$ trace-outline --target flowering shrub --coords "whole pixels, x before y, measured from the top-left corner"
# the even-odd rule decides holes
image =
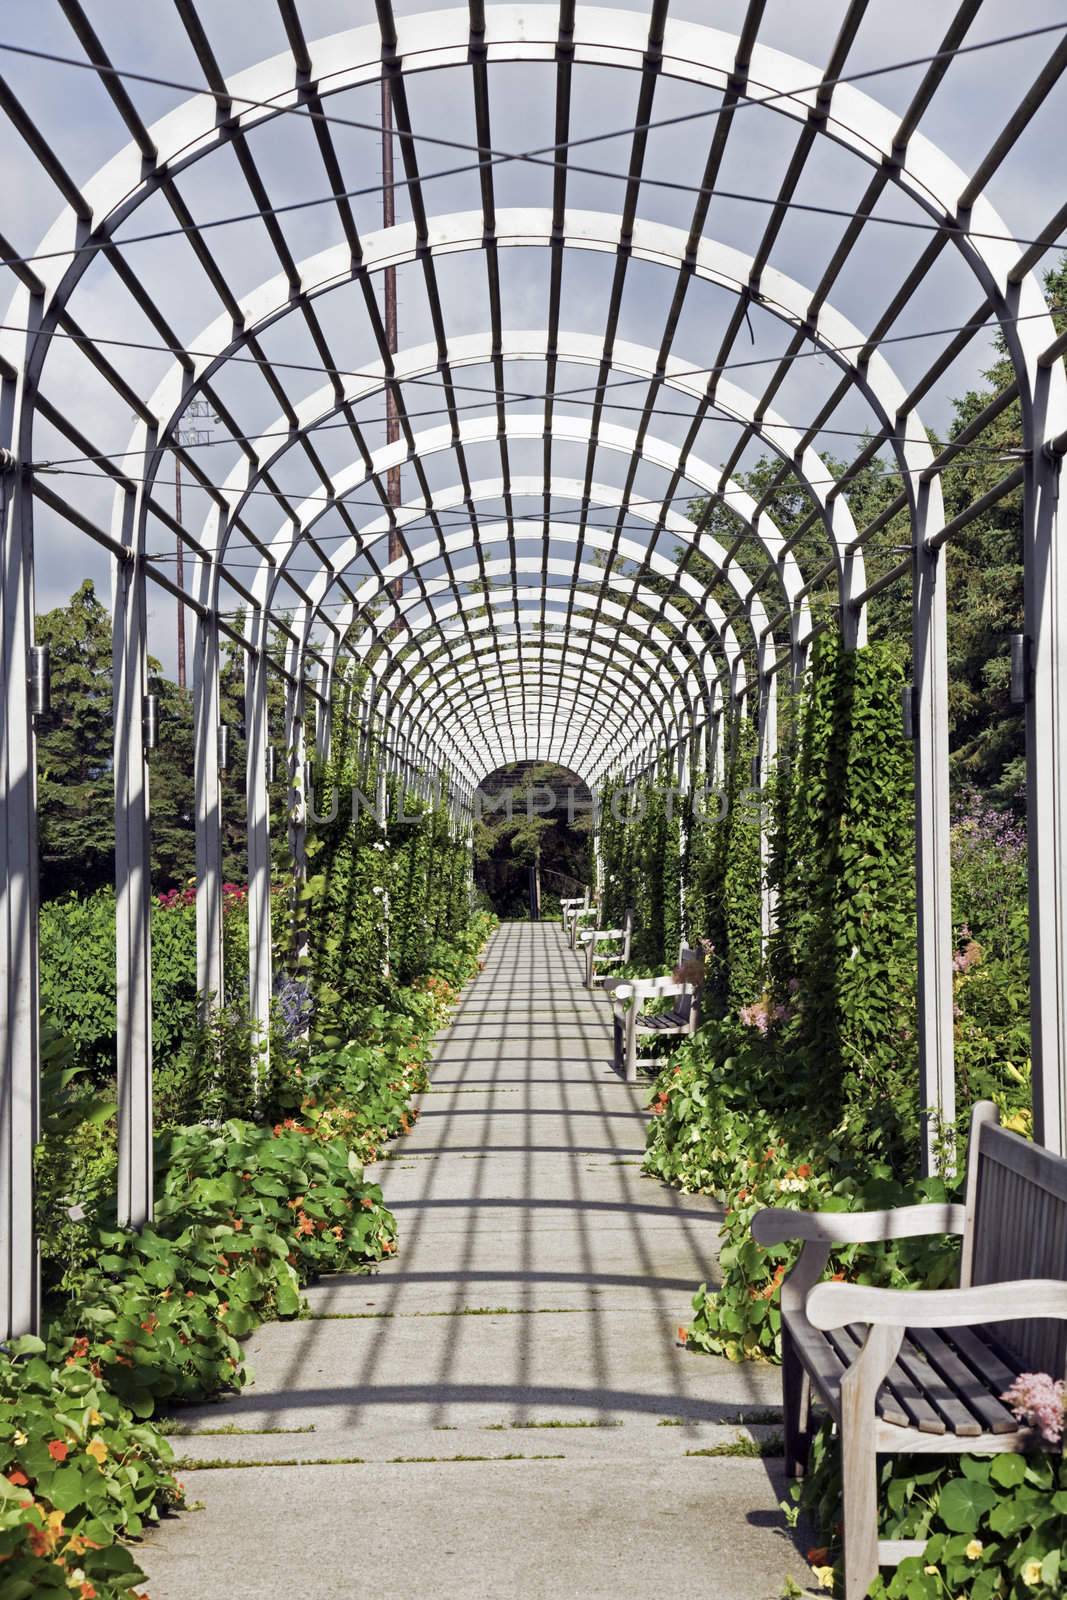
[[[1064,1412],[1067,1405],[1067,1386],[1062,1379],[1054,1380],[1047,1373],[1025,1373],[1019,1375],[1001,1398],[1008,1403],[1017,1419],[1038,1431],[1047,1443],[1056,1444],[1061,1441],[1064,1428]]]
[[[395,1225],[377,1186],[364,1182],[360,1163],[341,1139],[318,1143],[308,1127],[291,1120],[272,1129],[234,1121],[217,1130],[200,1127],[178,1129],[157,1141],[157,1164],[163,1184],[153,1225],[137,1233],[100,1229],[94,1266],[67,1284],[73,1295],[49,1327],[49,1352],[55,1360],[85,1360],[137,1416],[149,1417],[163,1399],[189,1399],[240,1387],[246,1377],[239,1341],[265,1319],[295,1315],[300,1309],[299,1287],[322,1270],[356,1270],[395,1251]]]
[[[6,1600],[55,1592],[85,1600],[106,1600],[129,1591],[143,1576],[126,1550],[113,1542],[120,1537],[135,1537],[166,1508],[180,1506],[184,1496],[170,1469],[171,1449],[153,1428],[137,1421],[91,1369],[85,1353],[72,1355],[56,1364],[46,1359],[44,1341],[28,1336],[13,1342],[0,1357],[0,1588]]]

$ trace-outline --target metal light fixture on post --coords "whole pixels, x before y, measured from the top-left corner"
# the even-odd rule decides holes
[[[1022,632],[1010,635],[1010,702],[1014,705],[1025,705],[1031,697],[1032,671],[1030,638]]]
[[[30,658],[29,678],[31,711],[36,716],[47,716],[51,709],[51,678],[50,647],[47,643],[31,645],[29,654]]]
[[[275,745],[269,745],[266,751],[266,779],[268,784],[272,784],[276,781],[277,769],[277,749]]]
[[[224,723],[219,723],[217,730],[218,767],[220,773],[228,770],[230,762],[230,727]]]
[[[159,735],[159,696],[150,692],[143,697],[143,735],[145,750],[150,752],[158,749]]]

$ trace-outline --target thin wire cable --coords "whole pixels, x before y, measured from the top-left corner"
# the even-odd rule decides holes
[[[831,360],[834,354],[845,355],[867,349],[972,331],[978,333],[990,327],[990,318],[963,324],[863,340],[855,344],[776,354],[723,363],[713,367],[688,368],[668,374],[668,384],[685,377],[716,377],[733,371],[806,359]],[[483,409],[496,399],[519,405],[565,399],[574,404],[595,405],[598,398],[607,392],[649,382],[647,374],[613,380],[606,384],[590,383],[552,392],[502,389],[491,385],[454,384],[458,388],[485,395],[486,400],[455,408],[459,410]],[[293,369],[328,377],[384,380],[384,374],[302,363],[276,362],[261,358],[226,355],[226,362]],[[169,345],[66,333],[56,330],[51,337],[69,338],[77,342],[176,354]],[[292,437],[291,428],[257,434],[237,435],[182,445],[182,451],[254,442],[275,437]],[[130,450],[47,460],[36,465],[37,470],[86,460],[115,462],[144,452]],[[996,328],[1066,313],[1067,309],[1054,304],[1042,312],[996,319]],[[784,422],[760,422],[760,426],[805,433],[811,427]],[[440,414],[448,408],[442,405],[419,412],[405,412],[409,419]],[[438,383],[438,378],[402,378],[397,381],[432,387]],[[717,412],[713,420],[751,426],[750,421]],[[863,430],[839,430],[820,428],[819,432],[838,433],[844,436],[869,437]],[[307,433],[349,425],[345,423],[321,423],[308,426]],[[18,325],[0,324],[0,331],[25,332],[34,331]],[[657,415],[691,416],[691,412],[657,409]],[[644,408],[606,402],[615,409],[641,412]],[[349,402],[356,406],[374,400],[374,395],[355,397]],[[182,351],[188,357],[208,359],[208,352]],[[928,443],[926,437],[904,438],[899,442]],[[577,398],[592,391],[592,400]],[[491,365],[491,357],[479,365]]]
[[[573,149],[723,115],[722,105],[520,152],[488,151],[477,161],[411,178],[393,178],[393,191],[509,163],[530,164],[613,181],[629,182],[630,175],[549,158],[547,153]],[[381,183],[287,204],[119,239],[111,238],[58,251],[3,258],[3,264],[13,268],[51,259],[64,258],[204,231],[354,199],[381,192]],[[1043,34],[1067,31],[1067,20],[851,74],[760,97],[744,96],[730,107],[735,111],[799,98],[831,88],[1029,39]],[[853,220],[855,211],[764,197],[643,176],[642,184],[688,194],[720,198]],[[183,87],[173,82],[0,41],[0,49],[110,76],[127,77],[164,87]],[[316,116],[364,131],[381,133],[381,123],[340,118],[298,107],[283,107],[205,88],[185,86],[188,93],[209,96],[217,102],[243,102],[254,108]],[[959,236],[1051,250],[1057,240],[1032,239],[954,227]],[[867,215],[865,222],[939,233],[945,224]],[[435,136],[396,131],[393,136],[416,142],[420,140],[479,154],[479,146]]]

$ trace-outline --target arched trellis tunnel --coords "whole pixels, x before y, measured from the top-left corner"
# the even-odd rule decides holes
[[[584,3],[471,5],[399,17],[381,0],[374,21],[318,40],[306,37],[296,0],[277,0],[285,48],[237,74],[223,72],[206,9],[176,4],[175,21],[199,74],[151,126],[136,109],[136,75],[112,59],[78,0],[58,0],[126,143],[87,183],[75,182],[47,125],[5,88],[9,124],[63,208],[35,251],[4,250],[14,287],[0,339],[3,514],[2,1133],[0,1188],[4,1332],[30,1329],[35,1312],[32,1163],[39,1079],[33,561],[59,526],[111,559],[114,648],[120,1221],[142,1223],[152,1210],[151,901],[146,727],[149,585],[194,612],[198,989],[222,991],[219,648],[227,640],[245,657],[251,1011],[265,1029],[273,994],[267,688],[275,674],[287,691],[288,833],[297,881],[306,870],[308,716],[320,757],[358,719],[409,783],[446,782],[457,828],[469,829],[477,783],[500,765],[537,759],[574,769],[591,785],[669,765],[687,784],[715,777],[735,711],[759,722],[761,771],[774,768],[778,675],[800,681],[813,638],[835,626],[849,651],[865,644],[868,606],[895,584],[911,587],[921,1105],[953,1115],[947,594],[953,535],[1021,484],[1024,498],[1025,694],[1035,1135],[1056,1150],[1067,1149],[1065,694],[1067,604],[1058,497],[1067,432],[1063,350],[1036,272],[1065,224],[1061,206],[1033,241],[1016,241],[987,196],[1067,67],[1067,43],[1053,30],[966,173],[924,133],[941,85],[979,17],[980,0],[963,0],[918,64],[902,110],[879,100],[879,76],[849,82],[867,0],[840,0],[823,66],[763,43],[764,4],[749,0],[736,34],[672,17],[666,0],[628,11]],[[997,402],[938,449],[918,411],[941,377],[995,329],[1014,373]],[[399,169],[393,224],[363,226],[364,179],[347,172],[343,151],[383,81],[390,97]],[[1020,406],[1022,444],[981,500],[946,519],[941,475],[1012,401]],[[760,203],[751,249],[730,242],[728,163],[769,118],[786,152],[777,191]],[[805,180],[826,150],[856,194],[799,253],[787,235]],[[553,116],[545,147],[506,150],[495,134],[514,69],[534,75]],[[300,203],[270,200],[276,129],[311,128]],[[902,352],[925,282],[942,270],[963,313]],[[900,480],[897,496],[866,521],[853,490],[876,457]],[[393,341],[382,310],[383,280],[397,273],[422,340]],[[222,219],[242,217],[256,248],[230,250],[216,226],[194,221],[199,184]],[[208,454],[181,432],[197,401],[214,412],[222,436]],[[582,94],[609,79],[605,129],[583,143]],[[657,140],[681,129],[691,182],[663,175]],[[285,226],[310,189],[323,196],[303,255]],[[886,267],[880,247],[892,223],[917,229],[918,252]],[[162,493],[179,467],[198,515],[179,522]],[[827,442],[852,434],[858,451],[847,467],[827,470]],[[97,413],[135,422],[121,448],[98,432]],[[71,360],[92,374],[87,404],[68,399]],[[753,449],[773,463],[764,492],[746,487]],[[902,558],[886,566],[879,533],[906,526]],[[182,584],[162,548],[178,537],[192,579]],[[183,273],[197,278],[186,307],[164,292]],[[803,507],[788,531],[775,518],[785,492]],[[358,697],[334,692],[354,666],[365,670]],[[89,482],[72,492],[59,475],[76,460]],[[537,288],[514,289],[536,258]],[[576,205],[595,184],[598,209]]]

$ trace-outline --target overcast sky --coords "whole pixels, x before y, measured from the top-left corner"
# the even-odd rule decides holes
[[[1048,36],[976,53],[955,61],[923,122],[923,132],[969,171],[1056,43]],[[82,184],[126,142],[122,122],[93,74],[8,53],[2,68],[75,181]],[[1061,83],[990,186],[990,196],[1013,236],[1035,237],[1062,202],[1067,96]],[[203,77],[169,0],[84,0],[115,65],[199,85]],[[897,227],[872,225],[832,294],[832,303],[863,331],[874,324],[929,236]],[[943,0],[872,0],[847,61],[852,73],[935,51],[956,7]],[[193,342],[219,313],[219,301],[183,240],[129,246],[128,258],[185,342]],[[516,151],[552,142],[554,69],[530,63],[490,67],[492,138],[496,149]],[[764,109],[735,118],[719,186],[754,198],[774,196],[787,167],[799,124]],[[122,452],[130,438],[130,412],[68,344],[49,353],[43,384],[103,451]],[[0,228],[20,251],[31,255],[60,209],[59,196],[13,129],[4,123]],[[261,128],[250,142],[274,205],[327,194],[325,175],[306,121],[287,115]],[[274,0],[217,0],[199,7],[217,58],[228,76],[286,47]],[[60,603],[86,575],[106,589],[107,566],[98,549],[53,514],[38,518],[38,609]],[[842,0],[769,0],[760,41],[823,68],[845,9]],[[72,310],[83,329],[96,336],[159,345],[158,335],[103,261],[96,262],[77,289]],[[621,130],[633,119],[638,76],[607,66],[582,66],[574,74],[571,137]],[[470,68],[425,72],[408,88],[415,130],[474,142]],[[924,333],[964,321],[981,298],[969,275],[947,251],[895,331]],[[503,321],[507,329],[544,329],[548,296],[548,251],[512,248],[501,254]],[[665,266],[634,261],[628,272],[619,336],[654,349],[659,345],[674,278]],[[487,283],[481,261],[470,252],[438,259],[436,270],[448,334],[473,334],[487,327]],[[614,259],[606,253],[567,252],[562,329],[586,334],[601,329]],[[843,222],[793,212],[783,228],[770,262],[809,288],[817,283]],[[56,0],[6,0],[0,11],[0,41],[85,58]],[[800,201],[849,209],[865,191],[871,168],[822,138],[796,193]],[[261,222],[212,230],[209,244],[238,294],[246,293],[279,270]],[[180,187],[199,222],[253,206],[231,151],[200,162]],[[650,135],[646,177],[691,185],[699,179],[714,122],[696,121]],[[696,366],[713,359],[734,298],[713,284],[691,289],[673,349]],[[316,302],[336,362],[349,370],[375,356],[358,292],[349,284]],[[986,0],[967,43],[1067,19],[1067,0]],[[219,390],[248,432],[270,428],[279,404],[254,368],[242,367],[220,379]],[[301,365],[287,377],[296,398],[320,388],[319,357],[299,318],[290,317],[264,341],[270,355]],[[805,423],[834,384],[829,362],[801,362],[775,398],[776,410]],[[951,420],[951,398],[978,381],[991,347],[982,340],[953,366],[923,403],[923,421],[942,430]],[[752,201],[716,199],[706,233],[748,252],[756,247],[768,210]],[[551,172],[512,163],[494,172],[497,209],[551,205]],[[337,211],[326,203],[282,218],[283,230],[297,261],[339,240]],[[374,21],[371,0],[301,0],[300,13],[309,40]],[[400,267],[400,349],[424,344],[433,332],[420,268]],[[380,167],[374,134],[335,127],[347,187],[373,186]],[[480,208],[478,177],[470,172],[424,185],[429,216]],[[110,490],[99,477],[78,467],[56,487],[104,528],[110,521]],[[650,184],[641,191],[638,217],[686,229],[694,195]],[[670,16],[736,31],[745,9],[741,0],[674,0]],[[569,207],[612,213],[621,203],[620,181],[574,174],[568,182]],[[168,368],[162,351],[108,350],[127,380],[147,396]],[[653,118],[715,108],[718,94],[664,79],[657,90]],[[780,323],[761,313],[733,354],[750,362],[783,350],[789,336]],[[904,109],[921,68],[874,77],[862,87],[893,110]],[[151,647],[169,669],[174,661],[173,604],[158,593],[153,598]],[[924,338],[886,350],[906,385],[931,361],[939,341]],[[378,116],[376,87],[336,95],[327,102],[331,114],[374,124]],[[128,90],[147,123],[187,97],[179,91],[131,83]],[[631,142],[623,136],[585,148],[581,160],[624,174]],[[277,476],[296,498],[319,489],[307,460],[292,451]],[[727,455],[737,430],[709,422],[700,435],[699,454],[712,464]],[[321,433],[321,459],[336,473],[352,461],[351,437],[335,429]],[[677,444],[687,431],[680,400],[667,396],[652,431]],[[122,234],[174,225],[164,203],[151,199]],[[429,482],[441,490],[459,481],[454,458],[444,452],[428,461]],[[585,449],[565,442],[553,453],[556,472],[581,477]],[[357,224],[365,234],[380,226],[380,198],[368,194],[353,201]],[[424,174],[462,162],[463,155],[422,144],[418,158]],[[472,477],[499,473],[499,453],[485,445],[469,452]],[[263,537],[278,531],[279,513],[266,496],[249,515]],[[41,426],[37,460],[73,456],[69,444]],[[600,452],[596,479],[620,486],[627,460]],[[516,446],[513,471],[540,472],[540,444]],[[835,426],[862,429],[870,415],[858,400],[840,408]],[[432,413],[440,394],[409,384],[408,407]],[[589,371],[564,366],[559,387],[584,386],[575,403],[588,398]],[[919,211],[892,193],[877,214],[915,220]],[[381,441],[380,403],[359,412],[372,446]],[[237,458],[232,447],[211,451],[212,472],[220,483]],[[663,473],[646,467],[638,477],[638,493],[662,493]],[[772,368],[738,371],[736,381],[758,393]],[[188,492],[183,514],[199,524],[207,509],[203,496]],[[451,8],[400,0],[400,18]],[[544,372],[533,362],[516,382],[537,392]],[[847,457],[856,441],[826,436],[819,445]],[[491,382],[490,367],[462,375],[471,386]],[[633,427],[634,415],[613,407],[609,419]],[[644,396],[641,385],[619,393],[627,404]],[[442,422],[440,410],[414,424],[424,429]],[[618,7],[647,15],[647,0]],[[169,468],[159,497],[173,495]],[[583,17],[601,9],[578,0]],[[373,513],[357,503],[357,523]],[[409,215],[401,190],[397,216]]]

